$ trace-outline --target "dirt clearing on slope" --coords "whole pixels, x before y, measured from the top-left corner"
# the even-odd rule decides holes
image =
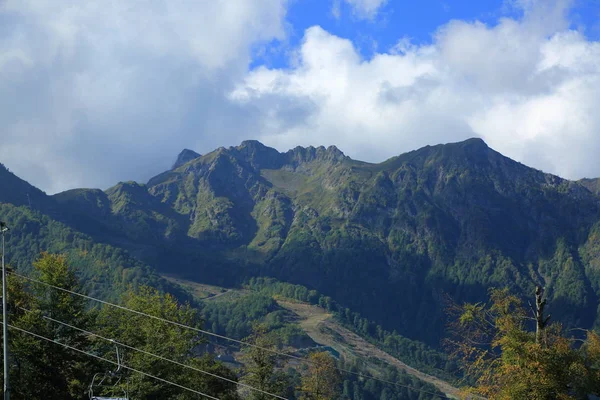
[[[375,372],[378,370],[367,360],[374,358],[385,362],[425,382],[431,383],[448,396],[458,398],[459,390],[441,379],[427,374],[407,365],[401,361],[376,347],[353,332],[341,326],[333,320],[332,315],[320,307],[281,299],[276,299],[281,306],[295,313],[299,318],[297,322],[314,341],[321,345],[331,347],[345,357],[358,359],[364,362],[370,370]]]

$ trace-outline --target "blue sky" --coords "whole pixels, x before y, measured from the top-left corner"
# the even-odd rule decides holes
[[[572,179],[600,176],[600,113],[600,0],[427,0],[408,2],[396,0],[227,0],[216,1],[146,0],[5,0],[0,2],[0,161],[23,178],[51,193],[77,187],[108,187],[123,179],[143,181],[169,168],[180,149],[190,148],[202,153],[255,138],[282,151],[300,145],[335,145],[354,158],[375,162],[426,145],[480,137],[501,153],[536,168]]]
[[[296,1],[290,8],[288,20],[300,33],[310,26],[317,24],[333,34],[347,38],[358,44],[362,42],[364,45],[359,47],[364,57],[371,57],[373,53],[372,42],[376,42],[379,51],[386,51],[394,46],[401,37],[409,37],[417,44],[430,43],[436,29],[451,19],[472,20],[478,19],[484,21],[495,22],[495,16],[499,16],[504,2],[487,0],[477,1],[466,1],[462,0],[445,2],[437,0],[407,1],[392,1],[383,5],[373,20],[359,18],[355,16],[351,6],[344,2],[339,2],[342,11],[338,19],[332,14],[332,5],[327,2],[316,0]],[[301,35],[295,35],[296,42],[301,39]]]
[[[387,52],[395,46],[400,38],[409,38],[415,45],[430,44],[435,31],[450,20],[480,21],[492,26],[496,24],[499,18],[522,18],[523,10],[505,0],[482,0],[478,1],[468,0],[435,0],[405,1],[393,0],[384,2],[373,19],[358,18],[351,5],[343,1],[333,2],[318,0],[295,0],[290,3],[287,18],[290,30],[285,46],[278,41],[271,42],[267,55],[263,55],[264,47],[251,64],[251,68],[265,64],[272,67],[287,67],[289,59],[284,49],[298,46],[302,39],[304,31],[313,25],[318,25],[331,33],[351,40],[364,58],[369,59],[377,52]],[[569,11],[571,25],[571,29],[581,30],[590,40],[600,39],[600,0],[577,0]],[[340,13],[337,17],[333,11],[338,4]]]

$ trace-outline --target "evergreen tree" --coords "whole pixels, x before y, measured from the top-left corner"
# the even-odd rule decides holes
[[[88,370],[93,369],[96,364],[94,360],[82,354],[16,330],[11,330],[9,337],[10,342],[12,366],[11,373],[11,393],[13,399],[30,399],[37,398],[62,400],[69,399],[83,399],[88,383]],[[28,293],[24,284],[17,276],[11,275],[9,279],[9,299],[12,323],[16,326],[44,337],[55,340],[66,345],[85,350],[90,346],[89,338],[81,332],[53,321],[49,318],[74,326],[89,329],[94,317],[87,309],[87,301],[80,297],[40,284],[32,284]],[[40,281],[72,291],[81,291],[73,270],[71,270],[64,256],[43,253],[34,264],[34,271]]]

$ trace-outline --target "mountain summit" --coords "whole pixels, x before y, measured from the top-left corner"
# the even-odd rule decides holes
[[[172,169],[176,169],[190,161],[197,158],[201,156],[200,154],[195,152],[195,151],[189,149],[185,149],[181,151],[181,152],[178,156],[175,163],[173,164]]]

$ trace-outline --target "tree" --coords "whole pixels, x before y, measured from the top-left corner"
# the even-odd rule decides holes
[[[95,361],[84,355],[13,329],[9,337],[13,366],[11,370],[11,391],[14,399],[27,399],[38,398],[63,400],[82,398],[89,383],[87,371],[95,365]],[[90,345],[89,339],[82,332],[58,323],[51,319],[75,326],[89,329],[94,317],[87,309],[87,302],[83,298],[37,283],[30,286],[28,292],[26,285],[18,277],[11,275],[9,281],[9,300],[12,324],[28,331],[76,348],[87,349]],[[40,281],[72,291],[79,291],[80,287],[74,272],[69,266],[65,256],[42,253],[41,257],[34,263],[34,272]]]
[[[335,400],[340,393],[341,379],[339,372],[336,368],[335,359],[326,352],[312,353],[309,357],[310,364],[308,369],[308,373],[302,379],[302,390],[305,399],[316,400]]]
[[[216,374],[236,380],[235,375],[226,368],[207,357],[197,358],[193,350],[204,341],[195,331],[154,319],[149,317],[110,307],[104,307],[98,318],[104,336],[113,338],[117,341],[159,356],[204,370],[212,370]],[[124,361],[126,365],[164,379],[211,395],[223,399],[237,399],[236,385],[214,378],[134,350],[125,350]],[[122,300],[123,305],[127,308],[196,328],[201,328],[201,321],[198,311],[187,304],[180,305],[172,295],[162,293],[155,289],[143,286],[136,290],[131,289],[127,291]],[[139,374],[132,374],[129,383],[130,390],[137,398],[152,399],[196,399],[197,395],[183,389],[162,383]],[[103,342],[99,349],[105,352],[107,358],[114,358],[114,346]]]
[[[561,325],[557,323],[548,324],[548,320],[543,313],[544,301],[540,290],[536,290],[536,306],[533,317],[529,316],[519,299],[509,293],[507,289],[491,289],[489,303],[466,304],[452,307],[451,311],[457,317],[450,327],[458,338],[450,342],[467,375],[475,385],[466,390],[492,399],[532,400],[569,399],[587,399],[589,394],[600,394],[600,338],[595,332],[586,332],[586,339],[574,339],[565,337]],[[533,321],[536,327],[530,330]]]
[[[115,344],[98,337],[89,336],[74,327],[96,333],[119,342],[230,380],[229,382],[200,372],[191,370],[131,349],[120,348],[125,365],[223,400],[237,400],[237,375],[222,364],[215,362],[209,355],[197,356],[196,346],[203,341],[197,332],[144,316],[106,306],[99,312],[90,308],[86,300],[79,296],[51,287],[46,284],[81,293],[81,287],[65,256],[44,253],[34,264],[34,273],[39,283],[31,283],[14,275],[9,275],[8,297],[11,325],[48,339],[115,361]],[[9,337],[11,352],[11,395],[14,400],[44,399],[57,400],[82,400],[88,398],[87,389],[95,373],[113,370],[115,366],[13,328]],[[129,289],[122,301],[125,307],[195,327],[201,327],[200,313],[188,304],[181,304],[172,296],[147,287],[141,287],[137,290]],[[129,374],[125,368],[122,376],[131,378],[130,391],[135,398],[184,400],[197,399],[198,395],[139,374]],[[113,394],[117,394],[121,385],[117,385]]]
[[[285,396],[290,384],[288,376],[282,371],[277,369],[280,359],[280,357],[272,351],[277,349],[277,344],[275,338],[267,333],[267,326],[260,324],[253,326],[253,332],[250,337],[245,340],[257,346],[258,347],[249,347],[243,356],[243,360],[246,364],[244,369],[245,373],[243,380],[245,383],[263,391],[283,396]],[[263,400],[270,399],[273,397],[257,391],[250,391],[249,398],[257,400]]]

